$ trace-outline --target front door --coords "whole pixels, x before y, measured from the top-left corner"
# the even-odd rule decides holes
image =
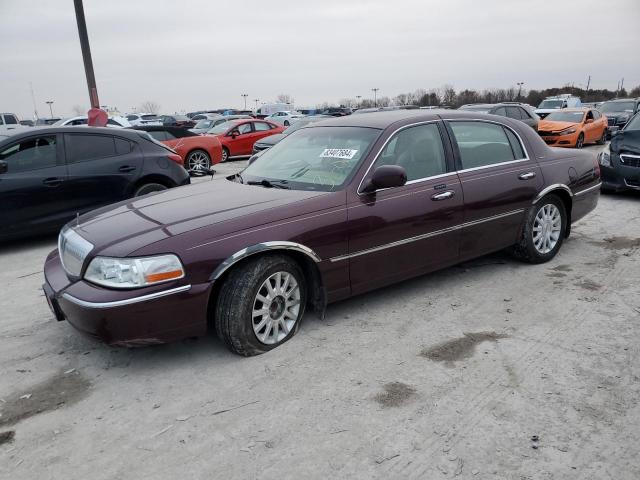
[[[529,158],[525,145],[512,128],[497,122],[479,121],[461,121],[449,120],[448,124],[456,153],[456,161],[465,201],[464,214],[464,225],[460,241],[460,256],[462,260],[499,250],[514,244],[517,240],[526,209],[530,206],[543,185],[542,173],[534,158]]]
[[[247,122],[239,125],[227,134],[230,156],[245,156],[251,154],[254,142],[252,136],[253,135],[252,122]],[[237,132],[237,135],[233,136],[233,132]]]
[[[450,149],[442,140],[442,125],[436,121],[413,126],[408,126],[391,136],[364,178],[365,182],[377,167],[384,165],[400,165],[406,170],[408,181],[404,186],[380,190],[372,193],[359,193],[348,203],[349,249],[346,259],[350,262],[350,274],[352,293],[356,294],[439,268],[457,261],[458,253],[458,232],[455,227],[462,222],[463,198],[460,183],[454,172]]]
[[[0,151],[0,161],[6,162],[6,173],[0,173],[0,228],[3,234],[10,235],[20,232],[36,231],[62,225],[73,215],[67,188],[67,174],[59,146],[60,135],[35,135],[18,141]]]

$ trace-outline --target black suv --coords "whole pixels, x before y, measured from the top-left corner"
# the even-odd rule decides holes
[[[469,104],[459,107],[459,110],[466,110],[497,115],[522,121],[537,131],[540,118],[529,105],[517,102],[503,102],[496,104]]]
[[[628,99],[617,99],[604,102],[598,109],[602,113],[607,117],[609,129],[609,133],[617,130],[623,128],[633,115],[640,110],[640,98],[630,98]]]
[[[599,162],[601,167],[602,191],[640,190],[640,111],[630,119],[622,130],[613,132],[611,141],[599,155]]]

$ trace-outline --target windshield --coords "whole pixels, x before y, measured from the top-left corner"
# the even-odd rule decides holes
[[[360,161],[367,153],[381,131],[377,129],[358,127],[311,127],[298,130],[267,150],[241,173],[244,182],[266,179],[272,182],[277,181],[293,189],[308,190],[331,191],[339,189],[351,177]]]
[[[202,129],[210,129],[214,122],[213,120],[208,120],[204,119],[206,120],[201,120],[196,123],[195,128]]]
[[[212,134],[222,134],[227,132],[231,127],[235,125],[235,123],[226,121],[221,123],[220,123],[209,130],[208,131],[207,133]]]
[[[634,116],[627,124],[624,128],[625,131],[632,130],[640,130],[640,113]]]
[[[544,120],[556,121],[577,123],[581,123],[585,112],[579,111],[564,111],[562,112],[553,112],[548,115]]]
[[[465,110],[481,112],[486,113],[490,110],[492,106],[490,105],[467,105],[459,107],[459,110]]]
[[[146,115],[141,115],[141,118],[144,120],[155,120],[158,118],[157,115],[153,114],[150,114]]]
[[[617,112],[622,112],[624,111],[633,112],[635,107],[634,102],[606,102],[601,105],[599,109],[602,113]]]
[[[561,100],[545,100],[540,103],[540,104],[538,108],[541,109],[558,109],[562,108],[564,102]]]

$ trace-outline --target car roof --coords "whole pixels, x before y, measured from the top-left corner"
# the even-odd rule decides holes
[[[27,137],[35,135],[49,135],[63,133],[88,133],[107,134],[113,136],[117,136],[129,138],[133,140],[140,138],[140,132],[127,128],[117,129],[105,127],[73,126],[63,126],[59,127],[49,127],[29,128],[9,137],[13,140],[24,137]]]

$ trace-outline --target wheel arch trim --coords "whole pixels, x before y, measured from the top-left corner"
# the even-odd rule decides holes
[[[211,281],[215,281],[221,277],[227,270],[240,261],[256,254],[272,251],[296,251],[302,253],[312,260],[316,264],[321,262],[321,258],[310,248],[299,243],[287,241],[266,241],[242,249],[236,252],[227,258],[214,270],[209,279]]]
[[[554,191],[559,190],[563,191],[568,194],[571,199],[573,197],[573,193],[567,185],[563,184],[553,184],[543,189],[537,196],[536,196],[532,202],[532,204],[535,204],[545,196],[550,193]]]

